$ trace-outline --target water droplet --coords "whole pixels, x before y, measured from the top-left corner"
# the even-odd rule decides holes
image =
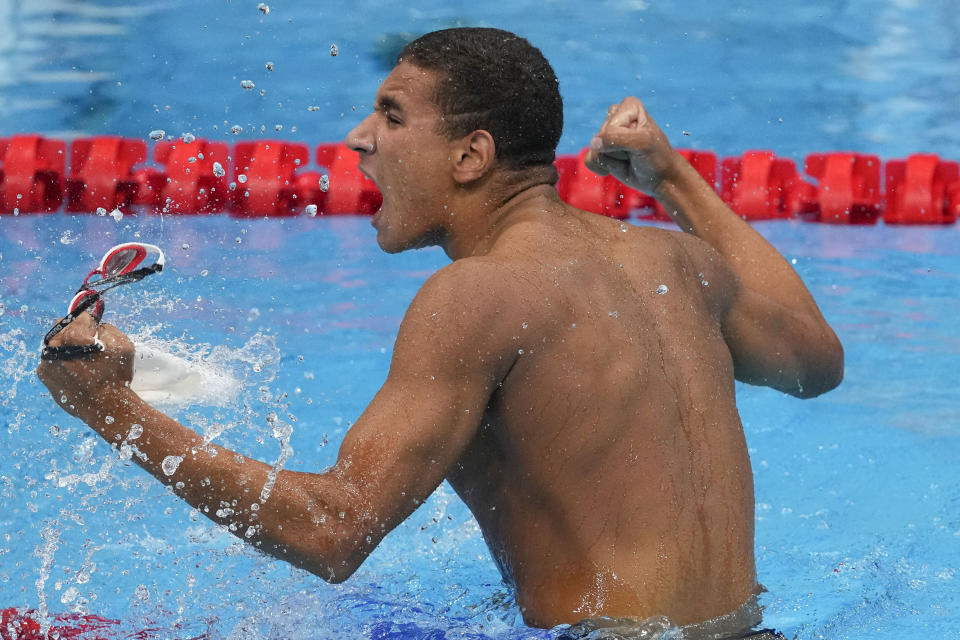
[[[271,71],[273,71],[275,66],[274,62],[270,61],[266,61],[265,66],[266,70]]]
[[[216,177],[221,178],[225,176],[226,172],[222,164],[218,162],[214,162],[212,167],[213,173]]]
[[[137,423],[133,423],[130,428],[126,439],[129,441],[135,440],[141,436],[143,432],[143,426]]]
[[[242,80],[240,84],[242,88],[246,90],[250,90],[255,88],[255,85],[253,81],[249,80]]]
[[[528,323],[523,321],[521,327],[524,329],[528,328]]]
[[[330,185],[330,180],[328,174],[324,174],[319,177],[318,186],[322,192],[328,192]]]
[[[150,593],[148,588],[144,585],[140,583],[135,589],[134,595],[136,599],[142,602],[148,602],[150,599]]]
[[[181,246],[182,250],[186,250],[185,251],[190,249],[190,245],[187,243],[183,243]]]
[[[316,204],[308,204],[305,208],[306,213],[311,216],[316,216],[317,214],[318,208]]]
[[[170,476],[174,474],[183,460],[183,456],[166,456],[162,462],[161,467],[165,475]]]
[[[209,271],[205,269],[200,272],[201,277],[205,277],[208,275]]]
[[[524,354],[524,350],[522,349],[518,349],[518,353],[519,355],[523,355]]]
[[[100,216],[106,216],[108,212],[107,211],[106,209],[102,207],[98,207],[96,211],[97,215]]]
[[[282,131],[283,129],[283,125],[281,124],[275,124],[274,126],[274,130],[278,132]]]
[[[67,245],[73,244],[78,238],[72,236],[71,230],[66,230],[61,236],[59,240],[62,244]]]
[[[230,133],[235,135],[239,134],[243,132],[243,128],[239,125],[234,125],[229,128]]]
[[[158,141],[163,139],[166,135],[165,130],[160,129],[150,131],[148,135],[151,140]]]
[[[620,230],[623,232],[627,232],[628,230],[628,226],[625,224],[621,223],[620,226]]]
[[[608,312],[608,316],[612,318],[618,318],[620,313],[616,310],[612,310]]]
[[[239,174],[237,177],[237,181],[242,184],[247,182],[247,176],[244,174]]]
[[[261,13],[265,15],[269,14],[270,10],[270,7],[266,4],[261,2],[257,6],[258,9]]]
[[[315,112],[319,111],[320,107],[315,105],[312,105],[307,107],[307,110],[311,112]]]
[[[660,294],[661,295],[665,295],[669,290],[667,286],[663,284],[661,284],[656,288],[656,293]]]
[[[704,286],[708,286],[708,284],[709,284],[707,280],[703,279],[702,281],[701,279],[701,285]]]
[[[118,222],[122,219],[124,214],[122,212],[119,208],[115,208],[110,214],[113,219],[117,222]]]
[[[330,56],[335,57],[339,54],[339,50],[336,44],[331,44],[330,51]]]
[[[114,417],[109,415],[106,415],[104,419],[105,423],[109,425],[114,423],[115,421]]]
[[[181,133],[181,140],[186,143],[190,143],[194,142],[196,138],[195,135],[189,132]]]

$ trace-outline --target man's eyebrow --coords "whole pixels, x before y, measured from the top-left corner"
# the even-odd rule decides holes
[[[393,111],[402,112],[403,110],[399,103],[396,100],[389,96],[380,96],[377,101],[378,105],[381,109]]]

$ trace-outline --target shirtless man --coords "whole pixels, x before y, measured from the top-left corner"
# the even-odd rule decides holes
[[[199,435],[152,408],[130,390],[133,347],[123,333],[84,314],[52,343],[89,343],[98,329],[107,351],[86,361],[43,362],[37,372],[58,403],[113,444],[122,440],[135,422],[143,426],[139,464],[204,514],[267,552],[332,582],[346,580],[385,536],[447,479],[472,511],[528,625],[547,627],[595,616],[642,618],[663,615],[684,626],[734,611],[757,592],[754,559],[754,503],[751,467],[735,402],[734,379],[770,386],[795,396],[813,397],[836,386],[842,378],[842,348],[800,279],[777,251],[728,208],[674,150],[638,100],[629,97],[613,107],[590,147],[590,167],[654,195],[686,233],[632,226],[571,208],[558,198],[552,161],[562,125],[562,106],[553,70],[539,52],[519,37],[489,28],[433,32],[409,45],[377,93],[374,111],[347,136],[362,169],[383,193],[383,207],[373,219],[379,245],[388,252],[439,244],[453,261],[427,280],[405,313],[385,384],[343,439],[337,463],[324,474],[281,471],[269,499],[253,511],[271,467],[214,446],[204,447]],[[166,456],[185,458],[172,476],[160,470]],[[230,515],[217,515],[222,504],[236,505]]]

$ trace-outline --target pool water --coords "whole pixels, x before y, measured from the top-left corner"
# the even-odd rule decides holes
[[[32,375],[40,337],[72,292],[76,280],[112,243],[140,236],[168,249],[165,273],[110,295],[106,318],[136,336],[161,339],[232,373],[241,383],[237,402],[225,409],[191,408],[176,415],[206,433],[225,426],[216,441],[273,463],[284,446],[265,418],[272,411],[291,427],[289,468],[316,472],[334,462],[339,439],[385,378],[392,342],[403,311],[426,275],[447,262],[441,251],[427,250],[392,257],[378,252],[367,218],[353,217],[279,220],[212,218],[60,216],[3,218],[0,354],[6,374],[0,411],[6,427],[7,454],[0,479],[0,588],[4,605],[88,612],[124,621],[130,630],[178,625],[178,638],[207,633],[212,637],[459,637],[522,638],[551,636],[523,626],[509,592],[503,587],[469,513],[446,485],[385,541],[351,580],[337,587],[262,556],[200,518],[136,467],[123,462],[86,427],[61,413]],[[960,417],[952,385],[960,344],[955,317],[960,247],[957,228],[834,227],[773,221],[757,226],[801,272],[846,347],[846,379],[838,390],[812,401],[793,400],[768,390],[742,386],[739,397],[757,486],[757,556],[767,622],[802,638],[956,637],[960,484],[955,460],[960,453]]]
[[[237,380],[229,406],[177,409],[177,417],[229,447],[274,463],[292,449],[286,468],[316,472],[333,463],[342,435],[385,379],[397,325],[419,285],[447,259],[435,249],[388,257],[378,251],[367,219],[358,217],[274,219],[162,217],[129,212],[121,220],[92,215],[0,216],[0,412],[6,456],[0,466],[0,607],[30,608],[45,625],[72,611],[117,620],[107,636],[195,638],[550,638],[555,632],[527,628],[491,561],[473,519],[446,485],[384,541],[352,579],[335,587],[253,551],[185,506],[53,404],[33,374],[41,337],[105,249],[135,238],[162,246],[169,256],[164,274],[109,294],[107,318],[141,341],[151,340]],[[0,137],[22,132],[64,137],[112,133],[141,138],[156,129],[222,140],[282,138],[311,144],[340,139],[366,111],[396,43],[411,34],[461,22],[516,29],[542,48],[557,68],[566,105],[565,155],[584,146],[610,103],[629,93],[641,96],[677,146],[712,149],[725,156],[761,147],[798,160],[815,150],[852,149],[894,159],[921,150],[959,159],[960,60],[955,53],[960,21],[952,0],[818,3],[763,12],[753,3],[603,1],[589,5],[555,1],[500,3],[271,2],[266,15],[252,1],[134,3],[110,0],[98,3],[13,0],[0,5]],[[738,397],[756,478],[757,556],[766,622],[797,638],[960,638],[960,470],[960,397],[955,382],[960,353],[960,241],[958,227],[848,227],[773,221],[756,225],[797,267],[846,347],[846,380],[836,391],[812,401],[794,400],[768,390],[741,386]]]

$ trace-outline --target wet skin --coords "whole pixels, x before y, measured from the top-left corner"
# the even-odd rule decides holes
[[[558,199],[549,167],[518,174],[497,164],[493,139],[483,130],[452,141],[437,133],[440,114],[432,103],[433,75],[402,62],[381,85],[374,111],[346,139],[360,154],[360,167],[379,186],[385,201],[374,221],[380,246],[391,252],[428,244],[439,244],[454,261],[427,280],[401,322],[387,381],[344,439],[336,465],[324,475],[281,471],[270,499],[252,511],[270,467],[215,447],[202,447],[195,433],[149,407],[127,388],[133,347],[116,328],[79,319],[56,340],[89,343],[97,329],[108,350],[85,363],[43,363],[38,372],[56,400],[112,442],[122,439],[135,421],[143,426],[141,465],[167,484],[182,482],[178,495],[264,550],[335,582],[347,578],[385,535],[447,478],[472,511],[506,579],[513,583],[526,623],[544,627],[594,616],[668,616],[681,625],[729,613],[755,592],[752,473],[733,393],[735,378],[807,398],[829,390],[842,378],[842,349],[800,280],[779,254],[727,208],[674,151],[635,98],[613,106],[587,158],[594,169],[655,194],[686,233],[640,228],[573,209]],[[159,464],[167,454],[185,457],[174,476],[164,475]],[[235,504],[231,516],[214,516],[221,503]]]

